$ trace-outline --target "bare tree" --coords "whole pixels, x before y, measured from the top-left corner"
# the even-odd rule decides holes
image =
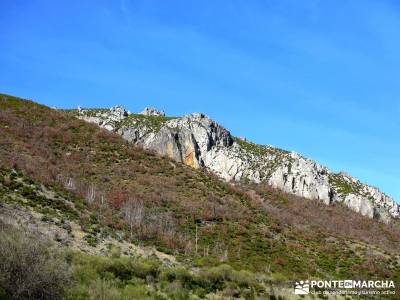
[[[131,237],[134,230],[135,229],[139,229],[142,227],[144,219],[145,212],[144,209],[144,204],[142,200],[140,199],[135,198],[131,198],[124,204],[122,208],[123,216],[125,220],[128,224],[130,229],[131,235]]]
[[[93,184],[89,186],[87,191],[86,198],[86,199],[89,204],[94,202],[96,198],[96,189],[94,185]]]

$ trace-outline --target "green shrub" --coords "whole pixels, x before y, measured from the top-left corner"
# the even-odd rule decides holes
[[[130,259],[126,257],[121,257],[123,258],[116,258],[109,260],[107,260],[107,263],[103,270],[100,271],[103,273],[111,273],[117,278],[123,281],[129,280],[133,276],[134,272],[133,271],[132,264],[130,263]]]
[[[189,288],[194,287],[192,286],[196,285],[196,281],[197,281],[193,274],[192,274],[186,269],[181,267],[179,268],[171,268],[165,269],[161,275],[161,280],[164,280],[170,282],[179,281],[184,287]]]
[[[105,279],[95,279],[90,285],[88,291],[89,298],[95,300],[119,300],[122,298],[120,292],[113,282],[109,280]]]
[[[132,262],[132,268],[133,274],[137,277],[144,279],[145,279],[149,276],[151,276],[155,278],[158,277],[159,271],[159,262],[155,260],[151,260],[147,259],[149,260],[136,260]]]
[[[84,238],[89,245],[93,247],[97,246],[97,245],[99,241],[97,237],[93,235],[89,234],[84,237]]]
[[[113,258],[117,258],[121,257],[121,248],[113,245],[112,244],[109,250],[109,255]]]
[[[127,299],[147,300],[154,299],[156,298],[150,296],[150,292],[147,286],[143,284],[144,285],[127,285],[122,291],[121,299]]]

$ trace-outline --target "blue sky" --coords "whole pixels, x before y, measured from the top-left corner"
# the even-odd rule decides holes
[[[134,112],[150,105],[164,110],[170,115],[181,115],[195,111],[204,112],[229,129],[234,135],[242,136],[261,144],[269,144],[296,151],[325,165],[336,171],[344,170],[365,182],[379,187],[400,201],[400,117],[400,1],[285,0],[241,1],[129,1],[51,1],[33,1],[1,0],[0,5],[0,91],[32,99],[50,106],[63,107],[108,107],[120,103]]]

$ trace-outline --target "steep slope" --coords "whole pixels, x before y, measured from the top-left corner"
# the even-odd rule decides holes
[[[243,139],[235,138],[224,128],[203,114],[195,113],[179,118],[168,118],[163,114],[154,109],[146,109],[142,114],[130,114],[121,107],[116,107],[109,109],[96,110],[90,109],[81,109],[70,112],[82,119],[97,124],[102,127],[119,134],[125,139],[132,142],[195,168],[204,167],[226,181],[248,181],[256,183],[266,183],[287,193],[306,198],[319,200],[326,204],[341,202],[351,209],[370,218],[378,218],[388,223],[391,217],[398,218],[400,208],[394,200],[374,187],[369,186],[344,173],[332,173],[329,169],[301,156],[296,153],[286,151],[270,146],[265,146],[254,144]]]
[[[70,114],[7,95],[0,95],[0,201],[0,219],[9,218],[13,206],[19,211],[25,207],[43,215],[40,220],[54,224],[77,224],[85,236],[80,241],[86,243],[81,249],[102,247],[108,240],[152,246],[167,254],[174,254],[178,261],[191,267],[214,267],[225,263],[239,270],[248,269],[267,282],[287,284],[287,280],[303,278],[389,278],[395,280],[400,278],[400,229],[396,220],[387,225],[354,213],[338,203],[327,206],[318,201],[292,196],[263,184],[229,183],[220,180],[202,168],[196,169],[144,150],[125,140],[121,136],[78,119]],[[123,121],[143,123],[155,134],[163,129],[163,124],[173,121],[162,116],[133,115]],[[231,147],[235,142],[223,129],[212,123],[214,137],[208,147]],[[120,123],[121,111],[115,113]],[[176,150],[188,149],[181,144]],[[75,241],[68,236],[64,241]]]

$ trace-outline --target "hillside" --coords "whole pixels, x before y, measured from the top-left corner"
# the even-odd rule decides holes
[[[270,146],[258,145],[241,138],[234,137],[223,127],[203,114],[195,113],[182,117],[168,118],[162,113],[154,109],[147,109],[139,114],[129,113],[121,107],[116,107],[109,109],[84,109],[67,111],[81,119],[97,124],[110,131],[120,134],[124,139],[195,168],[203,167],[226,181],[264,183],[287,193],[306,198],[319,200],[326,204],[342,203],[351,209],[370,218],[376,218],[389,223],[391,218],[398,218],[400,214],[400,208],[394,200],[376,188],[362,183],[358,180],[344,173],[333,173],[328,168],[321,165],[296,153],[287,151]]]
[[[165,296],[174,299],[163,284],[179,284],[187,293],[181,300],[196,295],[201,298],[211,293],[220,294],[225,299],[230,293],[249,299],[258,295],[264,299],[278,292],[270,287],[289,286],[288,281],[309,278],[361,279],[400,280],[400,230],[398,220],[394,219],[387,224],[363,216],[348,209],[345,201],[332,201],[327,205],[316,199],[309,199],[280,190],[267,180],[226,182],[213,174],[211,169],[200,168],[208,158],[201,158],[203,144],[196,138],[197,148],[187,151],[193,144],[180,144],[180,152],[167,146],[165,156],[155,152],[161,143],[148,148],[148,137],[167,130],[164,124],[182,123],[186,119],[169,119],[163,116],[127,115],[119,110],[114,122],[124,128],[123,132],[113,133],[117,125],[104,129],[75,117],[76,112],[54,110],[36,103],[7,95],[0,95],[0,219],[9,226],[17,223],[29,228],[33,219],[38,225],[34,227],[62,247],[86,253],[88,260],[105,259],[111,246],[123,249],[122,256],[133,257],[138,253],[152,252],[158,260],[166,260],[154,274],[154,282],[145,281],[147,275],[134,275],[128,263],[115,262],[132,277],[131,286],[141,286],[149,296],[155,289]],[[215,156],[227,146],[242,149],[249,146],[256,151],[265,151],[285,160],[294,155],[274,148],[260,147],[233,138],[222,128],[212,123],[214,145],[203,145],[215,150]],[[128,141],[125,137],[140,134],[130,122],[128,128],[121,125],[134,119],[152,130],[146,137],[138,135],[136,140]],[[177,264],[192,275],[162,277]],[[291,159],[290,169],[294,173],[302,157]],[[85,113],[86,118],[97,118],[99,113],[108,112],[91,110]],[[351,190],[343,189],[334,196],[354,194],[353,184]],[[181,161],[167,158],[187,150]],[[325,173],[334,182],[341,182],[342,176]],[[113,276],[127,283],[125,275],[115,271]],[[183,131],[171,136],[182,142]],[[392,203],[385,198],[381,208],[392,209],[384,206]],[[214,269],[215,276],[200,272]],[[81,259],[72,263],[86,265]],[[199,271],[204,277],[190,273]],[[85,284],[93,279],[89,274]],[[339,190],[344,185],[337,184]]]

